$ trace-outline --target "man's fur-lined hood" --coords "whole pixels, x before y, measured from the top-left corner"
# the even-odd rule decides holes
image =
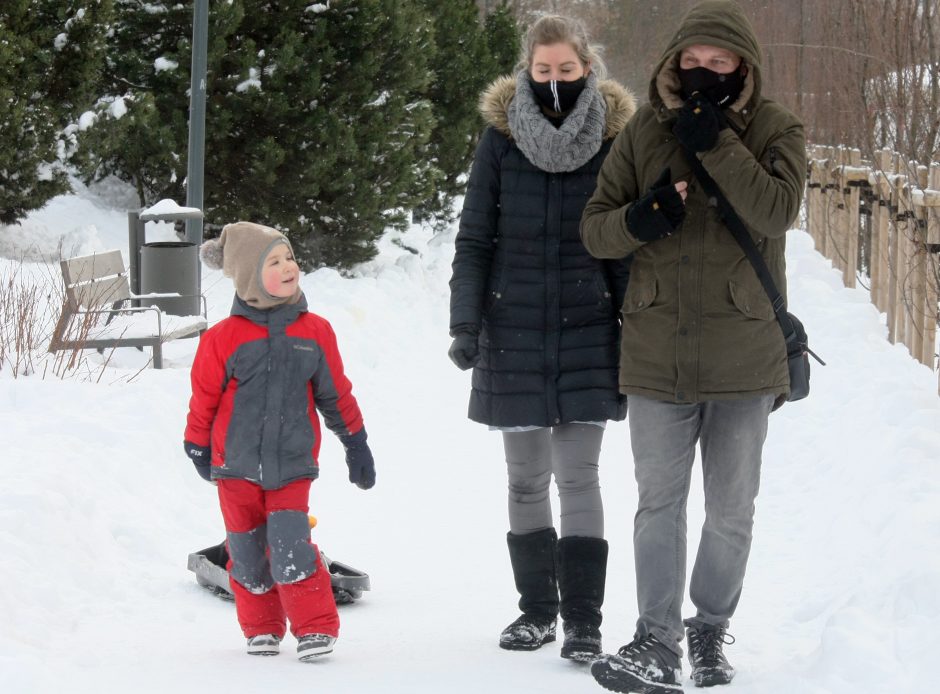
[[[653,73],[649,89],[649,101],[661,120],[669,117],[669,111],[681,108],[683,104],[678,69],[680,56],[683,49],[696,44],[714,46],[726,49],[741,57],[748,70],[741,93],[728,108],[745,116],[754,109],[761,96],[761,74],[762,52],[753,28],[740,6],[732,0],[702,0],[684,16],[676,33],[664,51]]]
[[[479,109],[487,124],[511,138],[508,116],[508,107],[516,93],[516,76],[504,76],[496,79],[480,96]],[[609,80],[598,81],[598,89],[603,97],[606,105],[606,122],[604,136],[605,140],[613,139],[625,126],[636,109],[636,102],[632,93],[617,81]]]

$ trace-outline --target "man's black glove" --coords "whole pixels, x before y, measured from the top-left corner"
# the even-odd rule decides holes
[[[671,169],[666,167],[644,197],[640,198],[627,209],[626,224],[631,234],[644,243],[648,243],[670,236],[681,223],[685,215],[685,207],[681,196],[671,181]]]
[[[682,145],[693,152],[701,152],[713,149],[717,142],[720,131],[728,127],[727,121],[720,107],[714,104],[700,93],[695,93],[686,102],[679,112],[677,120],[673,128],[673,133]]]
[[[471,330],[459,330],[455,334],[452,344],[448,351],[448,355],[452,362],[460,369],[465,371],[476,365],[480,359],[478,337],[478,333]]]
[[[198,474],[206,481],[211,481],[211,448],[200,446],[184,440],[184,450],[186,454],[192,461]]]
[[[346,463],[349,470],[349,481],[355,484],[361,489],[369,489],[374,486],[376,478],[373,456],[367,442],[367,434],[364,427],[354,434],[339,437],[346,451]]]

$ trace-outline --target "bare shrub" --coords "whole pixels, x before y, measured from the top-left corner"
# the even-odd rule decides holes
[[[85,381],[100,381],[114,351],[105,352],[102,364],[89,361],[80,347],[56,352],[48,352],[49,343],[64,301],[64,289],[55,264],[41,264],[25,263],[20,261],[0,260],[0,373],[9,373],[14,379],[27,376],[62,379],[75,378]],[[70,337],[80,344],[96,323],[96,316],[86,316],[70,327]]]

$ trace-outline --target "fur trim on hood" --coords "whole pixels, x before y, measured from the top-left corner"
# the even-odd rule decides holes
[[[479,103],[479,109],[486,123],[511,139],[508,116],[508,107],[516,93],[516,76],[503,76],[498,78],[482,93]],[[606,103],[606,120],[604,136],[605,140],[613,139],[625,126],[636,109],[636,101],[631,91],[616,81],[608,79],[598,82],[598,88]]]

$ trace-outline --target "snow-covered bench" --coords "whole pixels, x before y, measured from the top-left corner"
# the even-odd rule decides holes
[[[162,368],[162,343],[175,339],[197,335],[207,328],[205,296],[201,296],[202,316],[179,316],[167,314],[154,306],[128,306],[132,300],[144,300],[182,296],[176,293],[136,295],[131,292],[126,270],[119,249],[101,253],[64,260],[60,263],[65,289],[64,303],[50,342],[49,351],[95,349],[131,346],[140,349],[147,346],[152,347],[154,368]]]

